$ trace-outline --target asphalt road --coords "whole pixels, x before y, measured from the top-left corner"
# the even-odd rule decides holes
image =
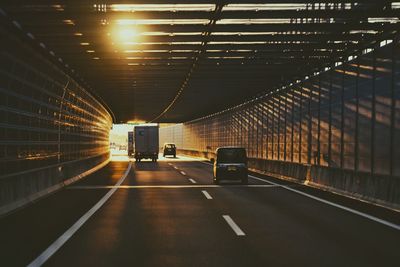
[[[301,186],[264,177],[250,177],[248,187],[234,182],[215,186],[212,182],[212,167],[206,163],[182,157],[163,159],[156,163],[149,162],[131,163],[121,156],[120,161],[114,161],[89,177],[27,207],[0,219],[0,266],[24,266],[43,262],[45,266],[251,266],[400,266],[400,230],[384,224],[400,225],[400,214],[381,208]]]

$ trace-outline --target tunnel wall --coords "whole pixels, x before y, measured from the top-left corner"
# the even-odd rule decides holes
[[[73,79],[30,45],[28,45],[17,34],[11,34],[7,28],[0,26],[1,41],[0,62],[0,215],[22,206],[40,197],[60,188],[65,184],[72,182],[102,166],[109,160],[109,132],[112,122],[111,116],[104,106]]]
[[[300,182],[396,208],[400,207],[400,42],[396,40],[390,44],[370,50],[354,59],[292,85],[262,96],[223,112],[185,123],[174,130],[161,129],[161,136],[173,132],[176,139],[181,134],[183,152],[194,155],[210,157],[215,149],[220,146],[244,146],[247,150],[250,168],[282,178],[294,179]]]

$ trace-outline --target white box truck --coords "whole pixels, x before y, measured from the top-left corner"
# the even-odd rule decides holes
[[[134,148],[134,144],[133,142],[134,138],[133,131],[129,131],[128,134],[128,156],[131,157],[133,156]]]
[[[156,162],[158,158],[159,148],[159,126],[135,126],[134,131],[134,156],[136,161],[138,162],[142,159],[152,159],[153,162]]]

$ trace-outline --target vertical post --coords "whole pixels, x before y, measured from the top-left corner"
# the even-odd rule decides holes
[[[345,88],[344,84],[345,76],[345,70],[346,72],[344,65],[342,65],[343,67],[342,77],[341,100],[341,124],[340,128],[341,134],[340,143],[341,141],[340,150],[341,148],[340,155],[340,168],[342,168],[343,170],[344,164],[344,123],[345,113],[344,115],[345,108],[344,110],[345,102],[345,96],[344,98],[345,92]]]
[[[312,92],[311,88],[309,88],[308,101],[308,126],[307,145],[307,163],[310,164],[311,164],[312,152],[312,121],[311,106]]]
[[[237,123],[237,127],[238,125],[237,129],[238,133],[237,138],[237,144],[238,146],[242,146],[241,137],[242,139],[241,124],[242,126],[241,110],[238,109],[237,112],[237,119],[236,117]]]
[[[231,111],[231,131],[232,129],[231,138],[231,142],[233,146],[236,146],[236,141],[237,129],[236,122],[235,113]]]
[[[260,158],[263,159],[264,159],[264,106],[262,101],[260,101],[260,115],[259,117],[261,121],[261,132],[260,149]]]
[[[302,161],[302,129],[303,111],[303,87],[301,84],[300,89],[300,101],[299,99],[300,109],[299,126],[299,163],[303,162]]]
[[[231,111],[230,110],[227,114],[227,115],[229,119],[229,143],[232,147],[234,144],[234,123],[233,112]]]
[[[255,155],[257,150],[256,147],[257,144],[255,136],[256,132],[256,122],[257,124],[256,117],[256,111],[255,106],[254,104],[251,108],[252,114],[251,118],[252,126],[251,125],[252,132],[251,136],[252,142],[251,141],[252,153],[253,157],[256,157],[256,155]]]
[[[294,110],[295,106],[294,101],[295,103],[295,97],[294,90],[292,90],[292,101],[291,118],[291,162],[293,162],[294,158]]]
[[[253,152],[251,144],[252,134],[253,132],[252,125],[251,110],[249,106],[246,107],[247,125],[247,148],[250,153],[249,153],[253,158]]]
[[[245,139],[246,145],[246,149],[248,153],[249,157],[253,157],[252,156],[251,152],[252,153],[250,145],[250,138],[251,129],[250,116],[250,112],[248,109],[247,104],[244,110],[245,114],[245,119],[246,123],[245,128],[244,128],[246,132]]]
[[[399,42],[399,38],[400,37],[396,36],[393,41],[392,54],[392,65],[391,86],[391,115],[390,136],[390,175],[394,177],[395,169],[395,137],[396,131],[395,127],[396,97],[396,67],[397,53],[396,55],[397,47]]]
[[[273,101],[273,97],[271,97],[272,107],[272,112],[271,110],[272,117],[271,115],[272,124],[271,131],[272,129],[271,140],[271,145],[272,143],[271,150],[272,154],[271,155],[273,160],[275,160],[274,153],[274,149],[275,129],[275,109]]]
[[[229,111],[228,115],[229,119],[230,131],[229,129],[230,133],[230,137],[229,141],[230,145],[234,146],[235,145],[234,141],[235,135],[235,126],[234,122],[235,124],[234,113],[230,111]]]
[[[328,117],[329,115],[328,122],[328,154],[327,159],[328,157],[328,167],[332,167],[331,161],[332,155],[332,93],[333,79],[332,70],[330,70],[329,73],[329,97],[328,106],[329,104],[328,111]]]
[[[255,122],[256,128],[256,158],[259,158],[259,137],[260,129],[259,131],[260,125],[260,118],[259,114],[260,112],[259,107],[259,103],[257,100],[257,105],[255,105],[255,109],[256,113],[255,119],[256,123]]]
[[[372,94],[371,123],[371,148],[370,146],[371,152],[371,174],[372,176],[375,172],[375,130],[376,110],[376,83],[375,85],[376,77],[376,51],[374,48],[373,55],[373,68],[372,89]]]
[[[233,123],[232,121],[234,128],[234,137],[233,135],[234,140],[233,141],[235,146],[238,146],[239,128],[238,118],[237,111],[235,111],[235,113],[234,111],[232,115],[233,117]]]
[[[321,127],[321,76],[318,76],[318,115],[318,126],[317,133],[317,165],[320,166],[321,164],[320,157],[321,159],[321,147],[320,143]]]
[[[281,98],[278,94],[278,103],[277,101],[278,108],[277,106],[278,110],[277,119],[278,123],[277,136],[278,137],[277,144],[277,159],[280,160],[280,145],[281,141],[280,132],[281,122],[280,124],[281,118]]]
[[[259,133],[258,126],[258,110],[257,105],[259,104],[254,104],[253,108],[254,120],[254,138],[253,145],[255,150],[254,154],[256,159],[257,157],[258,159],[258,131]]]
[[[267,128],[266,137],[266,159],[269,159],[269,150],[268,152],[269,138],[270,129],[269,118],[269,109],[268,100],[265,101],[266,113],[266,130]]]
[[[359,169],[359,88],[360,68],[360,61],[361,60],[357,59],[357,74],[355,88],[356,107],[356,111],[355,130],[355,139],[354,158],[354,170],[357,172]]]
[[[287,94],[284,99],[284,114],[285,112],[284,117],[284,161],[288,160],[287,159]]]
[[[203,151],[204,151],[208,150],[206,149],[207,143],[205,131],[206,127],[205,125],[205,121],[201,122],[203,123],[203,132],[202,136],[203,142]]]
[[[243,123],[242,128],[242,142],[244,147],[248,150],[248,145],[246,140],[248,140],[248,131],[246,132],[247,127],[248,129],[247,120],[247,113],[245,108],[243,106],[242,113],[244,125]]]
[[[252,131],[251,136],[251,147],[253,157],[255,157],[256,147],[255,145],[256,143],[255,135],[256,131],[256,116],[255,107],[254,104],[251,108],[250,106],[251,112],[251,127]]]

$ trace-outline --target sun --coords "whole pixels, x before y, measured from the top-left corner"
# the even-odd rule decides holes
[[[128,42],[132,42],[136,40],[138,35],[138,33],[136,29],[134,28],[120,28],[122,29],[117,29],[117,33],[116,33],[118,40],[119,43]]]

